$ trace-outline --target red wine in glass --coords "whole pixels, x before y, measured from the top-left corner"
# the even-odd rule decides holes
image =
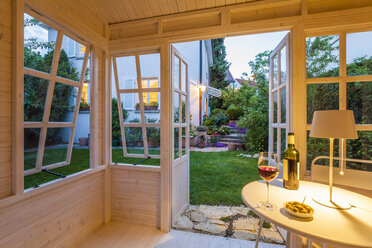
[[[258,169],[260,177],[266,181],[270,181],[274,180],[277,176],[279,172],[279,171],[276,167],[270,166],[259,166]]]

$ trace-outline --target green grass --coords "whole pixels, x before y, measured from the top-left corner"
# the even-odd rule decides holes
[[[196,205],[202,204],[213,205],[244,205],[244,204],[241,198],[241,190],[244,185],[250,182],[261,179],[260,178],[257,171],[257,160],[249,158],[237,156],[242,151],[229,151],[225,152],[190,152],[190,203]]]
[[[190,152],[190,203],[195,205],[199,204],[216,205],[244,205],[241,199],[241,190],[244,185],[250,182],[260,179],[257,170],[256,159],[241,157],[236,157],[241,151],[228,151],[226,152]],[[73,149],[71,164],[50,170],[65,175],[69,175],[84,170],[89,169],[89,149]],[[60,178],[42,171],[25,177],[25,189],[51,181]],[[49,164],[63,161],[56,158],[64,158],[66,149],[50,149],[44,159],[43,164]],[[112,154],[113,162],[131,164],[143,160],[143,158],[124,158],[122,149],[113,149]],[[30,169],[34,167],[36,156],[36,152],[25,153],[25,169]],[[151,165],[160,166],[160,159],[150,159],[140,164],[143,165]],[[128,152],[141,154],[144,150],[136,149],[129,149]],[[159,154],[159,150],[152,150],[153,154]]]

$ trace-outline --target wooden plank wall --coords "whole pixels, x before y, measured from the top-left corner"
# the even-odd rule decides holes
[[[103,171],[98,171],[86,176],[43,192],[34,196],[0,208],[0,227],[0,247],[73,247],[74,244],[85,237],[100,225],[102,224]]]
[[[125,221],[150,225],[159,228],[160,226],[160,170],[143,170],[137,170],[123,166],[112,165],[110,169],[111,171],[111,204],[112,220]]]
[[[2,0],[0,3],[0,76],[0,127],[0,199],[9,196],[11,193],[11,96],[12,98],[11,89],[11,35],[12,37],[11,28],[11,0]]]

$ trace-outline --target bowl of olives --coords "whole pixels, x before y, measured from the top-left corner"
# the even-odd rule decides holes
[[[313,216],[314,212],[313,208],[303,203],[301,203],[297,201],[290,201],[284,203],[284,207],[288,213],[297,217],[304,218],[310,218]]]

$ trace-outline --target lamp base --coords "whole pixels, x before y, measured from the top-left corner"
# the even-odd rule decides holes
[[[348,210],[352,208],[354,206],[349,203],[340,201],[333,201],[321,199],[314,199],[313,197],[313,201],[323,206],[339,210]]]

